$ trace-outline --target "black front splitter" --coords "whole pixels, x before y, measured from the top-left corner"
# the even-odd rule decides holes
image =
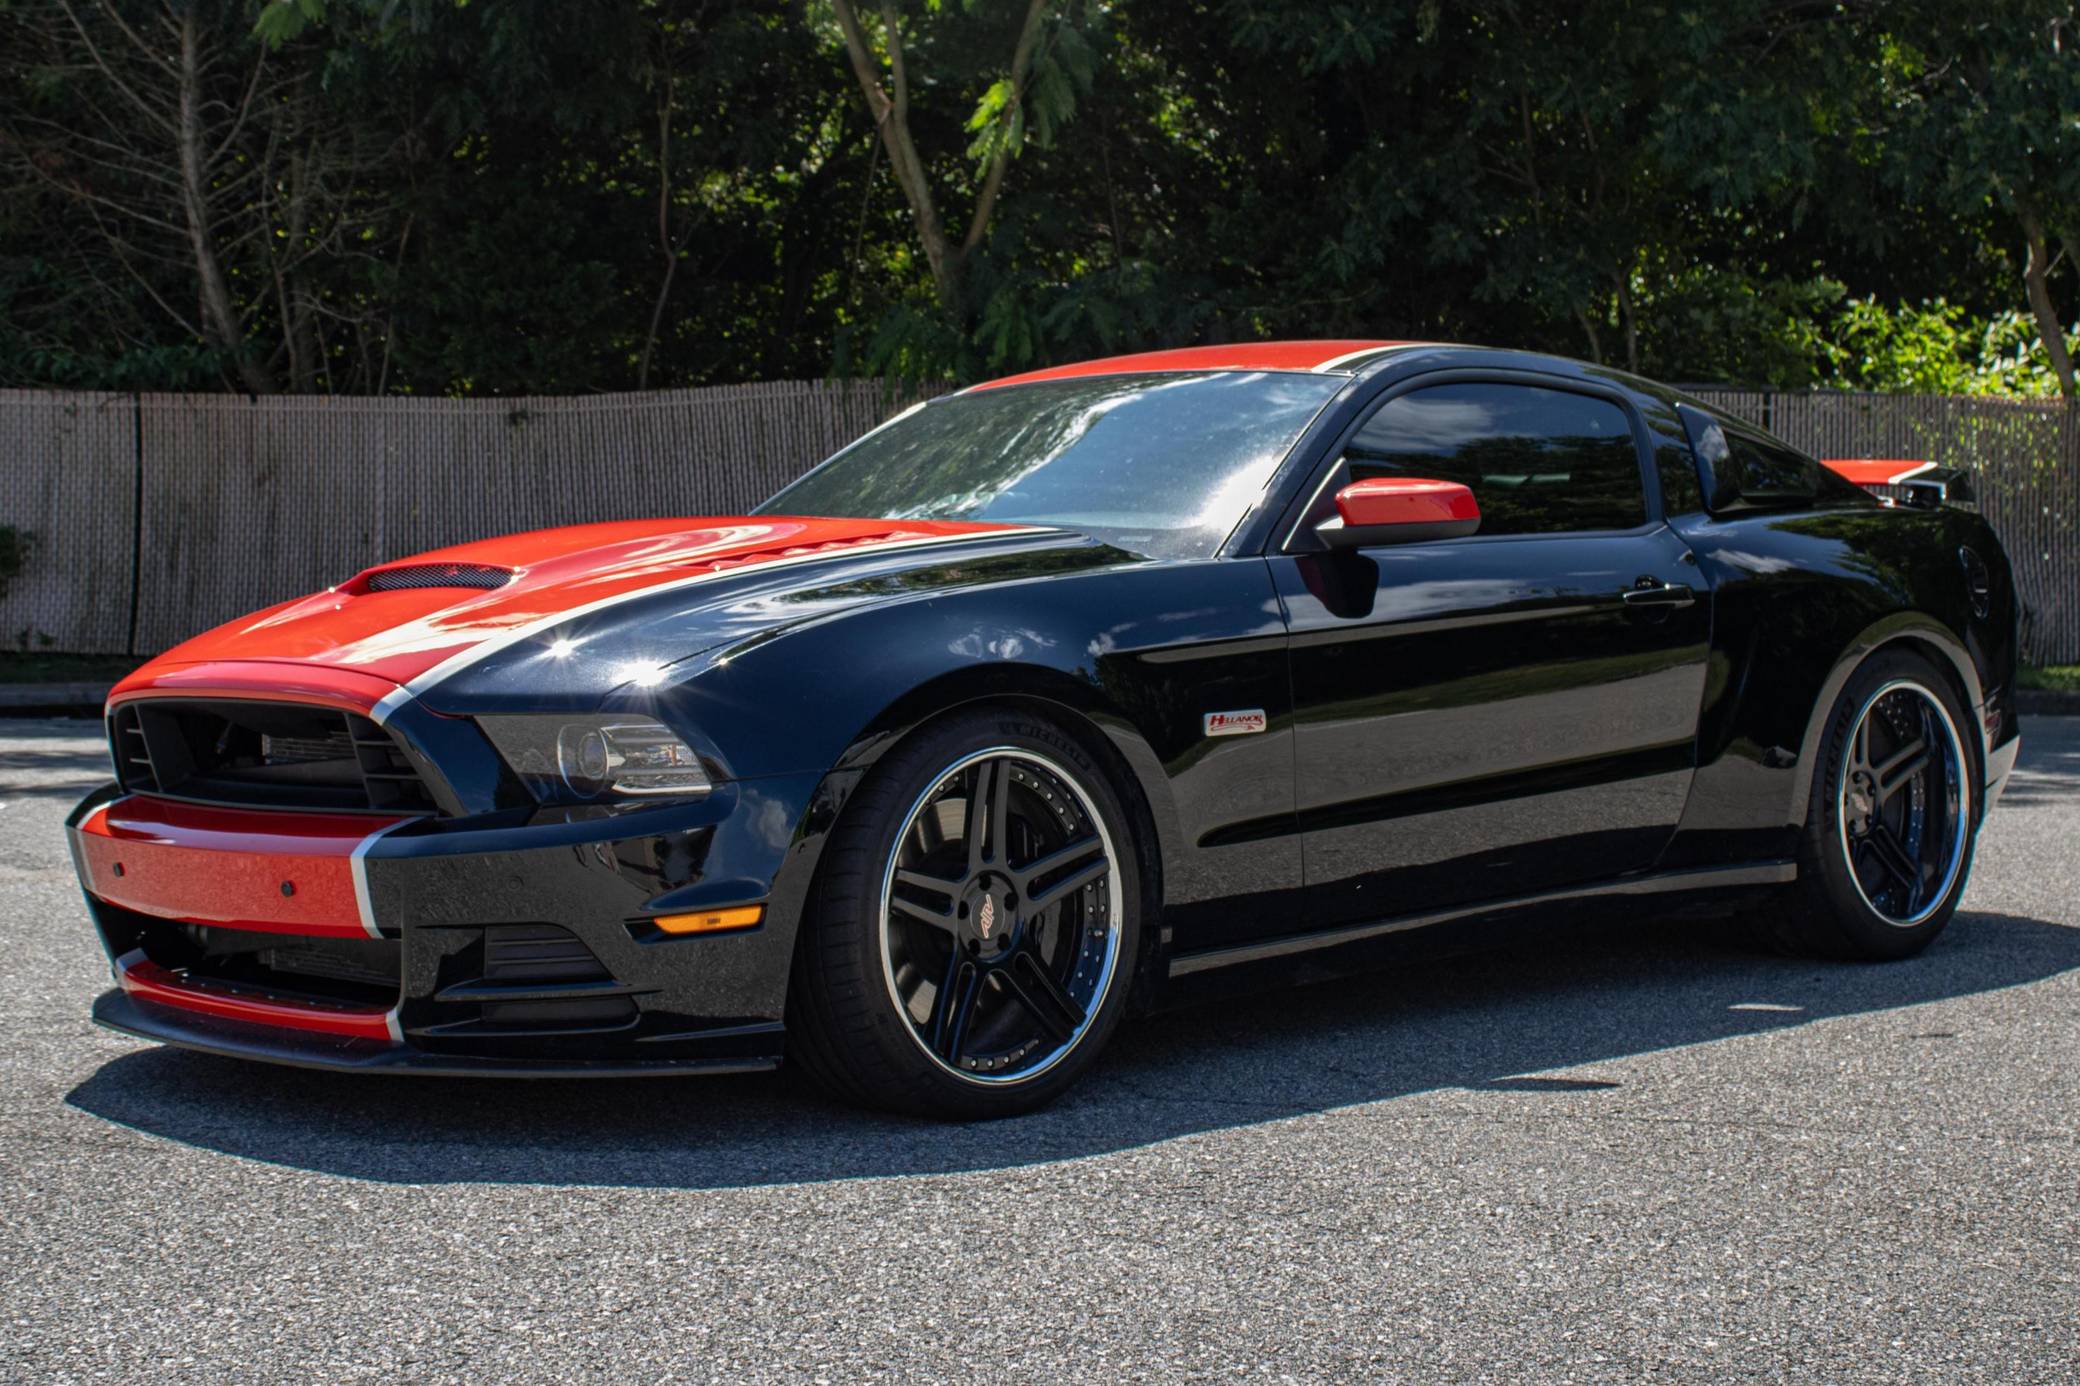
[[[96,999],[91,1015],[96,1024],[122,1034],[215,1055],[319,1070],[429,1076],[526,1078],[608,1078],[701,1075],[762,1072],[778,1068],[778,1056],[657,1059],[642,1061],[619,1059],[550,1061],[486,1056],[431,1053],[408,1044],[390,1044],[306,1034],[162,1008],[112,989]]]

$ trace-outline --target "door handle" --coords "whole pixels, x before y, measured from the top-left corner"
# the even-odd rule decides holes
[[[1688,606],[1696,600],[1696,591],[1686,584],[1665,582],[1643,575],[1630,587],[1622,590],[1619,595],[1628,606]]]

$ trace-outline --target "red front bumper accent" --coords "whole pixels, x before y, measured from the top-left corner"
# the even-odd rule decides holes
[[[293,1002],[265,999],[224,986],[190,978],[147,960],[141,953],[132,953],[116,962],[116,976],[122,990],[137,1000],[228,1019],[329,1035],[389,1043],[400,1039],[393,1008],[358,1006],[317,1002]]]
[[[219,808],[130,795],[89,814],[74,831],[82,884],[94,897],[142,914],[206,925],[287,934],[351,937],[379,937],[359,874],[359,855],[369,843],[403,819],[341,814],[272,812]]]

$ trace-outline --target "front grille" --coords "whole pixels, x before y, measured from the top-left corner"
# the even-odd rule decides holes
[[[402,974],[400,941],[387,939],[306,937],[202,925],[151,917],[102,902],[95,909],[116,956],[140,948],[151,961],[191,979],[285,1001],[381,1005],[395,1004],[399,994]]]
[[[325,983],[377,988],[394,994],[399,984],[399,944],[396,940],[300,939],[257,950],[258,963],[277,976],[307,980],[320,979]]]
[[[366,589],[373,592],[445,587],[495,590],[509,583],[514,575],[510,570],[485,565],[463,564],[421,564],[382,569],[370,574],[366,580]]]
[[[567,930],[551,925],[512,925],[487,928],[485,935],[482,979],[504,985],[543,981],[566,982],[598,981],[611,975],[587,946]]]
[[[267,764],[296,764],[349,758],[354,755],[354,740],[351,732],[343,728],[321,738],[263,734],[261,740],[261,757]]]
[[[619,981],[580,937],[565,928],[547,923],[486,926],[477,938],[442,961],[434,1009],[410,1031],[431,1041],[553,1036],[618,1032],[638,1024],[639,1010],[633,998],[642,989]]]
[[[611,988],[613,976],[580,938],[554,925],[505,925],[485,929],[481,1025],[501,1028],[592,1029],[633,1023],[637,1009],[626,995],[595,995],[601,983]]]
[[[117,776],[124,789],[174,799],[235,806],[334,811],[433,812],[437,803],[420,774],[395,738],[368,718],[340,711],[285,703],[156,699],[124,703],[110,716],[109,735]]]
[[[136,706],[132,704],[118,708],[110,719],[111,752],[118,779],[126,790],[154,790],[157,785]]]

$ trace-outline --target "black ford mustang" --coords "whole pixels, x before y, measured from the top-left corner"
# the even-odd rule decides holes
[[[1090,363],[976,387],[908,411],[745,516],[582,526],[471,544],[387,564],[180,645],[118,686],[107,709],[116,776],[69,819],[76,864],[117,979],[94,1013],[115,1030],[221,1053],[331,1068],[536,1075],[742,1069],[795,1057],[847,1097],[914,1111],[980,1116],[1031,1108],[1075,1080],[1129,1009],[1182,975],[1581,897],[1761,893],[1780,943],[1845,956],[1896,958],[1926,946],[1958,905],[1978,828],[2014,762],[2017,601],[1997,538],[1937,483],[1888,504],[1749,426],[1638,378],[1543,356],[1438,345],[1338,342],[1204,348]]]

